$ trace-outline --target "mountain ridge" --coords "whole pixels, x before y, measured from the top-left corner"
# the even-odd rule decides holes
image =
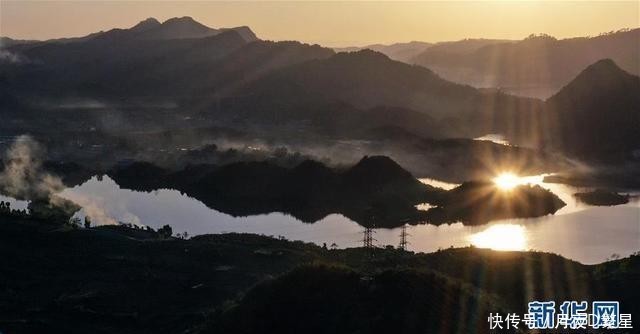
[[[497,115],[508,115],[520,110],[527,113],[541,108],[543,101],[514,97],[497,92],[484,92],[469,86],[453,83],[442,78],[429,69],[420,66],[394,61],[382,54],[371,50],[362,50],[357,52],[339,53],[325,59],[317,59],[273,71],[266,76],[247,85],[239,90],[238,95],[251,95],[262,102],[263,110],[270,105],[282,113],[280,117],[292,117],[285,110],[302,110],[304,105],[319,105],[344,102],[362,110],[383,106],[404,108],[424,113],[436,119],[445,120],[474,133],[490,130],[488,120],[497,118]],[[468,135],[465,131],[457,136]]]
[[[134,25],[128,28],[115,28],[104,31],[93,32],[83,36],[77,37],[72,37],[58,38],[43,40],[16,40],[9,37],[1,37],[9,46],[18,44],[22,45],[29,44],[34,44],[38,45],[50,43],[65,43],[82,42],[92,40],[107,40],[113,42],[121,39],[140,40],[159,40],[178,39],[201,38],[212,36],[231,30],[237,31],[247,42],[258,40],[254,32],[247,26],[243,26],[227,28],[212,28],[205,25],[188,16],[169,18],[162,23],[154,17],[150,17],[140,21]]]
[[[435,44],[419,41],[409,41],[411,42],[387,44],[373,44],[360,47],[352,47],[332,48],[337,52],[350,52],[368,49],[382,53],[386,55],[391,59],[404,62],[408,62],[418,54],[428,48],[433,46]]]
[[[548,98],[570,81],[584,68],[600,59],[611,58],[617,62],[620,67],[633,74],[640,75],[640,28],[619,31],[592,37],[582,37],[559,39],[546,35],[532,35],[523,40],[504,43],[492,43],[468,52],[455,53],[445,52],[438,52],[437,46],[427,49],[421,54],[415,57],[412,62],[430,68],[450,81],[469,84],[475,87],[498,88],[517,95],[544,98]]]

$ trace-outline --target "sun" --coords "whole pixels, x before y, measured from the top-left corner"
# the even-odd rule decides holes
[[[520,225],[503,224],[499,224],[490,227],[483,231],[472,235],[468,238],[474,246],[482,248],[488,248],[496,250],[525,250],[527,243],[526,232],[524,227]]]
[[[496,185],[498,187],[501,189],[506,190],[510,190],[514,188],[522,183],[521,178],[512,173],[502,173],[493,179],[493,181]]]

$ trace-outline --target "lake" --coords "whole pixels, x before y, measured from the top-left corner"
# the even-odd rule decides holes
[[[417,252],[430,252],[450,247],[463,247],[471,245],[499,250],[535,250],[555,253],[586,264],[593,264],[605,261],[615,254],[624,257],[640,250],[640,199],[634,196],[629,204],[610,207],[600,207],[590,206],[577,201],[573,194],[587,189],[558,184],[550,184],[542,181],[544,175],[521,178],[521,182],[538,184],[557,194],[567,205],[552,215],[535,218],[501,220],[478,226],[466,226],[461,223],[438,225],[423,224],[405,227],[408,234],[408,249]],[[199,201],[174,190],[164,189],[151,192],[143,192],[121,189],[118,184],[107,176],[96,176],[81,185],[64,190],[59,196],[72,200],[84,208],[75,215],[81,219],[88,214],[96,224],[115,224],[120,222],[151,226],[157,228],[167,224],[172,226],[174,233],[186,231],[190,235],[231,232],[260,234],[321,244],[334,245],[341,248],[362,246],[364,228],[340,214],[332,214],[314,223],[304,223],[287,214],[279,213],[241,217],[234,217],[209,208]],[[399,245],[402,228],[374,230],[375,244],[379,246]],[[13,209],[25,209],[28,203],[0,195],[0,200],[10,202]],[[423,183],[447,189],[457,185],[430,179],[419,179]],[[429,209],[428,203],[417,207],[423,210]]]
[[[450,247],[463,247],[471,245],[501,250],[536,250],[555,253],[588,265],[605,261],[614,254],[624,257],[640,250],[640,200],[635,196],[629,204],[612,207],[594,207],[579,203],[572,194],[582,189],[560,184],[549,184],[542,182],[543,175],[522,178],[522,182],[539,184],[557,195],[568,204],[555,214],[537,218],[500,220],[479,226],[466,226],[461,223],[447,224],[438,226],[426,224],[406,227],[409,243],[407,249],[418,252],[430,252]],[[361,246],[364,228],[340,214],[332,214],[314,223],[304,223],[287,214],[277,213],[244,217],[234,217],[209,208],[199,201],[174,190],[163,189],[147,193],[123,189],[114,181],[107,176],[99,177],[95,176],[81,185],[64,190],[59,195],[75,202],[84,208],[75,215],[81,218],[88,214],[94,223],[109,224],[120,222],[147,225],[157,228],[167,224],[172,225],[174,233],[187,231],[189,235],[232,232],[261,234],[314,243],[332,245],[342,248]],[[378,229],[374,231],[375,244],[379,246],[398,245],[402,228],[390,229]],[[420,179],[424,183],[444,188],[450,188],[456,185],[429,179]],[[28,203],[0,196],[0,200],[10,200],[13,208],[25,208]],[[427,209],[429,205],[418,208]]]

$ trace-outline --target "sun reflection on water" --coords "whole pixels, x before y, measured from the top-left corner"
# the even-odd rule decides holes
[[[526,250],[527,243],[526,232],[524,227],[520,225],[508,224],[498,224],[492,226],[481,232],[474,234],[469,237],[470,241],[474,246],[482,248],[488,248],[496,250]]]

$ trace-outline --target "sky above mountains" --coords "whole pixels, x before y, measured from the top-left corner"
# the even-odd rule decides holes
[[[111,1],[30,2],[2,0],[0,4],[0,35],[23,39],[45,39],[85,35],[96,31],[130,27],[146,17],[155,17],[162,21],[172,17],[191,16],[198,21],[212,27],[231,27],[249,25],[259,38],[274,40],[295,40],[332,46],[346,46],[419,40],[432,42],[468,38],[481,38],[521,39],[532,33],[546,33],[559,38],[592,35],[627,27],[632,28],[640,26],[640,1],[463,1],[391,2],[263,2],[241,1],[237,2]]]

